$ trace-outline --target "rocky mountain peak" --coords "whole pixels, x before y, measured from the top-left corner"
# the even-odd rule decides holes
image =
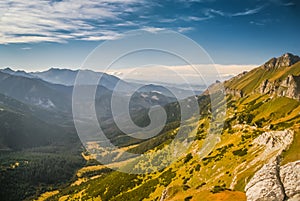
[[[270,60],[261,66],[265,69],[271,69],[283,67],[288,67],[300,61],[300,57],[292,54],[290,53],[285,53],[285,54],[277,58],[272,58]]]

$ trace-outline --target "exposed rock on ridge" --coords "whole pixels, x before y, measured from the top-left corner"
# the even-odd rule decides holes
[[[287,53],[278,58],[273,58],[271,59],[267,62],[261,66],[263,68],[267,70],[277,68],[284,67],[288,67],[300,61],[300,57],[298,56],[296,56],[290,53]]]
[[[243,94],[242,90],[236,89],[226,88],[225,90],[226,94],[229,94],[233,96],[241,98],[241,96],[242,98],[244,94]]]
[[[284,96],[290,98],[298,100],[300,100],[300,76],[298,76],[290,74],[283,80],[276,80],[272,82],[271,82],[267,79],[262,82],[259,87],[257,91],[260,93],[280,96]],[[260,67],[268,71],[269,70],[275,70],[279,68],[283,68],[283,67],[287,68],[291,66],[300,61],[300,57],[289,53],[287,53],[282,56],[278,58],[273,58],[267,62],[263,65]]]
[[[267,156],[271,156],[268,163],[263,166],[259,171],[257,171],[245,188],[247,199],[249,201],[287,201],[299,200],[300,196],[300,160],[280,167],[280,156],[284,150],[288,149],[293,140],[293,132],[289,130],[279,131],[266,132],[261,135],[255,139],[254,143],[261,146],[265,146],[265,150],[262,155],[267,158]]]
[[[258,90],[260,93],[265,94],[275,95],[279,96],[283,96],[294,99],[299,100],[300,100],[300,76],[289,75],[288,77],[281,82],[271,82],[268,80],[264,80],[261,84]]]
[[[278,96],[283,96],[294,99],[300,100],[300,76],[290,73],[284,80],[278,79],[271,81],[268,79],[263,80],[259,85],[256,89],[252,89],[254,93],[268,94]],[[285,71],[284,68],[288,68],[300,61],[300,57],[289,53],[286,53],[280,57],[271,59],[267,62],[256,69],[263,69],[263,72],[268,72],[272,74],[277,72],[281,73]],[[245,94],[243,90],[238,88],[228,86],[225,89],[226,93],[232,95],[236,97],[243,97]],[[244,72],[231,79],[236,80],[243,80],[243,77],[248,73]],[[263,79],[263,73],[261,76]],[[249,77],[245,78],[249,80]]]

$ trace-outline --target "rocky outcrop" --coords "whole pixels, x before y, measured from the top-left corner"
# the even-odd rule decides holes
[[[226,94],[241,98],[242,96],[243,98],[243,94],[244,95],[242,90],[237,89],[225,88],[225,92]]]
[[[167,199],[168,195],[168,190],[166,189],[164,189],[162,193],[160,201],[165,201]]]
[[[271,156],[268,160],[273,161],[275,160],[277,156],[281,155],[284,150],[288,149],[288,148],[293,141],[294,133],[292,130],[285,130],[283,131],[274,131],[266,132],[262,134],[255,139],[254,139],[253,143],[257,145],[264,146],[264,150],[263,155],[267,156]]]
[[[294,99],[299,100],[300,100],[300,76],[289,75],[289,76],[282,81],[281,82],[279,81],[271,82],[268,80],[264,80],[261,84],[258,89],[258,92],[263,94],[267,94],[279,96],[283,96]]]
[[[245,190],[246,190],[247,201],[299,201],[300,195],[300,161],[292,162],[280,167],[279,164],[279,160],[275,160],[265,165],[257,172],[255,174],[251,180],[247,185]]]
[[[272,81],[272,82],[267,79],[262,82],[257,90],[257,92],[264,94],[267,94],[279,96],[284,96],[290,98],[297,99],[295,100],[300,100],[300,76],[293,75],[289,75],[283,80],[278,80]],[[287,53],[282,56],[278,58],[273,58],[267,62],[263,65],[260,67],[268,71],[271,70],[273,71],[279,68],[283,68],[283,67],[287,68],[291,66],[300,61],[300,57],[298,56],[293,55],[289,53]]]
[[[277,160],[274,161],[265,165],[257,172],[255,174],[251,180],[247,185],[245,191],[246,189],[246,193],[247,199],[249,201],[282,201],[286,198],[285,193],[281,180],[279,176],[279,166],[277,162]]]
[[[254,140],[254,144],[256,144],[259,146],[265,146],[264,152],[262,154],[261,159],[268,159],[267,163],[258,171],[254,175],[250,181],[245,188],[247,199],[249,201],[287,201],[299,200],[300,196],[300,161],[293,162],[283,166],[280,166],[280,156],[284,150],[288,149],[288,148],[293,141],[293,131],[289,130],[279,131],[266,132],[264,133]]]
[[[286,196],[288,198],[291,200],[295,199],[296,200],[300,200],[300,161],[296,161],[296,162],[289,163],[285,165],[280,168],[280,177],[281,181],[283,184]]]
[[[275,68],[288,67],[300,61],[300,57],[298,56],[296,56],[290,53],[287,53],[278,58],[273,58],[271,59],[263,65],[261,67],[267,70],[273,69]]]
[[[296,76],[290,75],[281,83],[281,87],[279,91],[279,95],[284,96],[295,99],[300,100],[300,76]]]

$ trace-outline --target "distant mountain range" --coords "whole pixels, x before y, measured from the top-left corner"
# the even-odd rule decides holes
[[[54,125],[67,126],[74,129],[72,115],[72,94],[74,82],[79,71],[75,71],[66,69],[50,69],[44,72],[28,73],[24,71],[14,71],[10,68],[0,69],[0,96],[9,98],[10,101],[0,101],[0,106],[3,105],[2,113],[8,109],[12,112],[10,116],[14,114],[19,114],[24,116],[33,122],[41,121],[45,123],[48,122]],[[147,111],[151,106],[158,105],[163,106],[176,100],[173,94],[165,87],[156,85],[147,85],[143,86],[140,84],[125,82],[114,76],[87,70],[81,72],[84,76],[80,86],[87,89],[91,87],[92,81],[98,79],[102,76],[100,83],[97,88],[95,103],[98,118],[104,122],[103,126],[109,128],[109,133],[113,133],[116,137],[120,132],[111,120],[112,116],[110,105],[113,91],[117,83],[121,85],[120,90],[115,92],[120,103],[129,95],[127,91],[133,88],[139,88],[131,98],[130,111],[137,121],[147,121]],[[8,143],[3,139],[2,147],[0,142],[0,147],[6,148],[23,147],[20,145],[16,146]],[[183,98],[191,93],[184,90],[173,88]],[[24,105],[25,110],[21,110],[10,105],[10,104],[16,102]],[[0,137],[6,132],[5,136],[14,136],[7,131],[0,132]],[[93,104],[93,101],[81,103],[87,107]],[[24,147],[36,146],[34,144],[24,145]],[[8,122],[9,125],[15,125],[15,122]],[[29,132],[35,133],[34,127],[29,128],[34,129]],[[43,132],[37,133],[47,133],[48,128]],[[47,128],[47,126],[43,126],[40,128]],[[11,121],[15,118],[10,118]],[[4,98],[3,100],[9,100]],[[18,119],[16,115],[15,119]]]
[[[157,91],[166,95],[167,90],[165,89],[166,87],[162,87],[163,85],[146,84],[131,82],[126,82],[120,79],[115,76],[106,74],[106,73],[97,72],[90,70],[74,70],[66,69],[52,68],[46,71],[36,72],[27,72],[19,70],[15,71],[9,68],[0,69],[0,72],[16,76],[21,76],[21,77],[41,79],[49,83],[62,85],[69,86],[73,86],[75,83],[79,71],[81,74],[80,81],[79,85],[95,85],[100,77],[102,78],[98,84],[110,90],[114,90],[117,84],[120,86],[117,88],[123,91],[127,91],[132,88],[138,88],[144,86],[142,91],[145,92]],[[180,98],[185,98],[190,94],[190,90],[173,87],[168,86],[167,87],[176,91],[180,94]],[[168,96],[174,96],[169,94]],[[199,93],[199,91],[196,92]]]

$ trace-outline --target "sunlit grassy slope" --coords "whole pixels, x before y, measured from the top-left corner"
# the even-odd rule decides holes
[[[223,129],[218,142],[211,152],[202,158],[199,154],[205,140],[208,136],[207,132],[211,116],[209,112],[209,100],[203,95],[198,103],[207,106],[201,109],[203,113],[201,119],[197,123],[199,127],[193,143],[181,157],[162,170],[146,174],[128,174],[116,171],[112,171],[100,165],[87,167],[79,171],[76,182],[69,186],[58,190],[45,200],[57,200],[61,201],[70,200],[115,200],[124,201],[149,200],[172,200],[231,201],[246,201],[244,187],[254,174],[271,156],[262,157],[263,149],[259,148],[253,143],[254,139],[264,132],[273,130],[277,131],[287,129],[295,130],[295,136],[292,145],[282,154],[282,164],[300,159],[298,148],[300,144],[300,102],[293,99],[282,97],[271,96],[257,93],[256,89],[263,80],[267,79],[271,81],[283,79],[289,75],[300,75],[300,62],[290,67],[265,70],[261,66],[242,76],[237,77],[225,82],[225,87],[233,89],[243,90],[244,96],[240,98],[227,95],[227,111]],[[144,153],[145,157],[143,161],[131,161],[127,167],[144,169],[148,169],[155,165],[146,160],[155,157],[156,151],[161,150],[170,144],[178,130],[176,123],[159,136],[139,144],[124,149],[133,153]],[[126,164],[126,157],[123,162],[118,165]],[[159,162],[163,163],[164,159]]]
[[[241,77],[236,77],[226,82],[225,81],[225,86],[233,89],[237,89],[241,90],[245,93],[247,94],[251,93],[258,88],[258,87],[264,80],[268,79],[269,81],[282,80],[288,76],[289,75],[299,75],[300,73],[300,62],[297,63],[289,67],[276,68],[270,69],[267,70],[261,67],[257,68],[254,69],[243,76]]]
[[[282,130],[286,128],[292,128],[297,129],[300,119],[297,111],[299,110],[300,104],[295,100],[283,97],[271,98],[266,95],[253,94],[240,99],[234,97],[228,96],[228,107],[224,129],[220,137],[220,141],[209,155],[203,158],[199,158],[199,151],[205,139],[208,126],[208,117],[204,117],[199,122],[199,127],[196,139],[185,155],[175,162],[161,171],[143,175],[128,174],[115,171],[110,171],[103,167],[99,166],[93,166],[80,170],[77,175],[79,182],[63,189],[58,189],[60,192],[45,200],[129,200],[160,200],[164,190],[167,194],[165,200],[246,200],[244,189],[246,184],[254,173],[263,165],[263,161],[256,160],[260,157],[262,150],[258,150],[252,143],[255,138],[263,132],[271,130]],[[297,151],[297,146],[299,146],[299,134],[296,132],[294,144],[291,147],[284,155],[283,162],[293,161],[300,158]],[[150,145],[145,142],[139,146],[139,152],[143,150],[147,153],[160,149],[163,144],[167,144],[171,138],[166,138],[163,143],[149,149],[142,147]],[[166,135],[173,135],[172,131],[166,131]],[[141,165],[140,167],[148,168],[145,166]]]

